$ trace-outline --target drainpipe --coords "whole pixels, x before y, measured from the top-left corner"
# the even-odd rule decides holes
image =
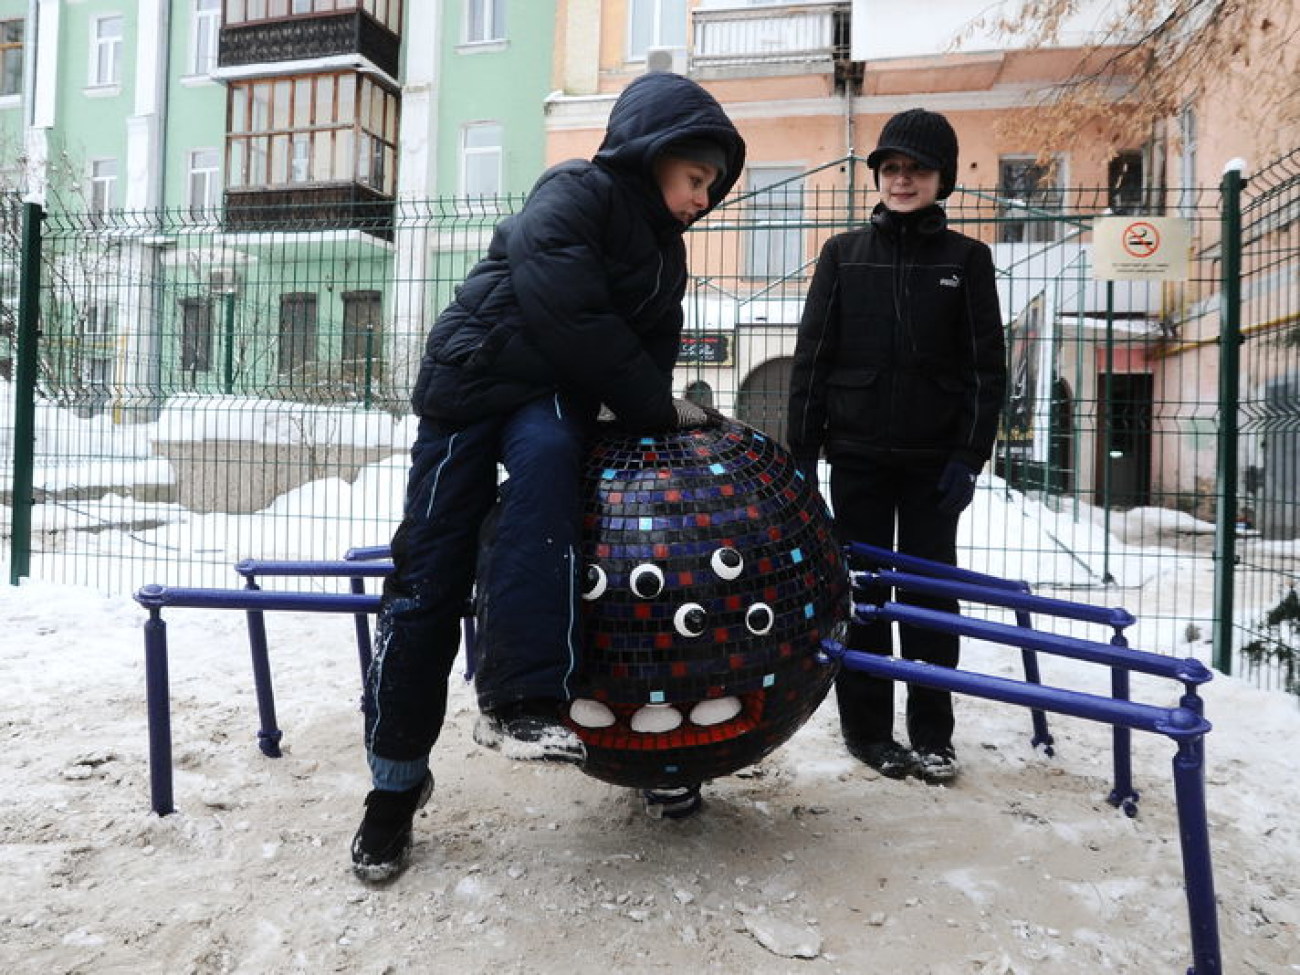
[[[856,173],[855,144],[854,93],[852,84],[846,80],[843,93],[844,140],[848,171],[847,189],[848,193],[848,205],[847,209],[848,227],[853,227],[856,222]]]

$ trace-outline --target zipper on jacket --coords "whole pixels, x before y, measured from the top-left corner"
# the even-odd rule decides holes
[[[663,255],[661,250],[656,249],[658,264],[655,277],[655,282],[654,286],[650,292],[632,312],[630,317],[634,317],[659,293],[664,265]]]

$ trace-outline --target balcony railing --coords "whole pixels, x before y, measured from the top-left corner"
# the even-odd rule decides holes
[[[729,9],[698,9],[693,12],[694,45],[691,57],[691,72],[696,75],[751,73],[832,72],[837,61],[848,57],[850,2],[809,3]]]

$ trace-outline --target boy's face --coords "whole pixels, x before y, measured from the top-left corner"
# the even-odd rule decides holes
[[[709,205],[708,189],[719,175],[717,168],[709,164],[671,156],[662,156],[655,162],[655,175],[669,212],[684,225],[690,225]]]
[[[910,156],[900,153],[890,153],[881,161],[877,171],[881,198],[887,208],[896,212],[905,213],[920,210],[936,202],[940,186],[940,173],[936,170],[927,168]]]

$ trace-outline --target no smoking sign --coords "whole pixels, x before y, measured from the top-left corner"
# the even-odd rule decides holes
[[[1188,221],[1175,217],[1102,217],[1095,220],[1093,226],[1093,260],[1094,278],[1104,280],[1184,280],[1188,277],[1190,233]]]

